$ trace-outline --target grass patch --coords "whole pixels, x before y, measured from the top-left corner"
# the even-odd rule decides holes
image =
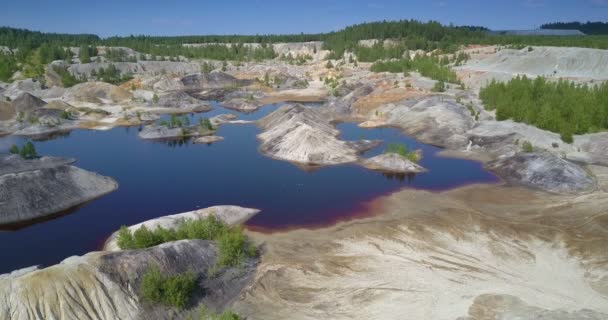
[[[417,162],[420,160],[417,155],[415,151],[408,151],[406,146],[402,144],[394,143],[389,143],[386,148],[384,152],[385,153],[392,153],[400,155],[404,157],[413,162]]]
[[[195,319],[202,320],[243,320],[243,318],[231,310],[227,310],[219,314],[212,311],[207,310],[204,306],[199,307],[197,312],[198,314],[196,318],[194,317],[192,313],[186,318],[191,320]]]

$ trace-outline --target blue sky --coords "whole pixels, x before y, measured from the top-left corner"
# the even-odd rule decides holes
[[[280,1],[272,0],[223,0],[217,1],[197,0],[149,0],[145,1],[123,0],[0,0],[0,25],[52,32],[93,33],[103,36],[138,34],[163,35],[210,34],[312,33],[335,30],[351,24],[368,21],[403,19],[434,20],[447,23],[488,26],[493,29],[527,29],[536,27],[545,22],[579,20],[608,20],[608,0],[400,0],[284,0]]]

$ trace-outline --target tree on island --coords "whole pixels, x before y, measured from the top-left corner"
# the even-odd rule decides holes
[[[21,149],[17,146],[13,144],[9,151],[13,154],[17,154],[23,159],[33,159],[37,157],[38,157],[36,150],[33,144],[34,143],[27,141]]]

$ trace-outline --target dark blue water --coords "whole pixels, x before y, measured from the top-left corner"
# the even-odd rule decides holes
[[[138,127],[118,128],[107,131],[75,130],[65,137],[35,143],[38,154],[78,158],[77,166],[115,178],[120,185],[118,190],[91,202],[67,214],[14,231],[0,231],[0,273],[36,264],[50,265],[72,255],[80,255],[99,248],[106,237],[121,226],[133,224],[156,217],[217,205],[229,204],[262,209],[261,213],[248,222],[249,227],[269,229],[324,225],[350,216],[360,208],[361,204],[383,194],[408,186],[432,190],[443,190],[470,183],[497,181],[493,175],[483,170],[481,163],[465,160],[436,157],[437,148],[419,143],[392,129],[362,129],[353,124],[338,124],[345,140],[374,139],[405,144],[411,149],[423,148],[424,158],[420,163],[431,171],[414,176],[389,176],[354,165],[344,165],[305,171],[289,163],[268,158],[258,152],[257,127],[251,124],[228,124],[220,127],[218,134],[226,139],[212,145],[195,145],[189,142],[171,144],[141,140],[137,137]],[[276,106],[269,105],[252,114],[238,114],[239,119],[250,120],[257,119],[274,110]],[[23,143],[23,138],[5,137],[0,139],[0,152],[5,152],[12,143]],[[200,117],[232,112],[217,107],[209,113],[191,116],[192,124]],[[383,151],[384,145],[367,153],[367,157]]]

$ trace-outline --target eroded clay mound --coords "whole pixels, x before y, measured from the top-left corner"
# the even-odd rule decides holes
[[[331,165],[358,161],[360,150],[358,146],[365,145],[369,148],[373,147],[374,143],[355,144],[344,141],[338,139],[339,131],[331,124],[330,119],[317,109],[296,105],[286,105],[258,121],[258,125],[265,131],[257,136],[262,142],[259,150],[271,157],[307,165]]]
[[[150,266],[157,266],[163,274],[169,275],[185,272],[194,272],[198,277],[198,294],[193,298],[192,305],[204,304],[208,308],[221,310],[231,303],[240,293],[242,288],[249,282],[255,268],[255,260],[248,260],[238,269],[226,269],[213,278],[208,277],[208,271],[217,261],[217,248],[213,242],[201,240],[185,240],[163,244],[149,249],[112,252],[93,252],[81,257],[71,257],[56,265],[40,270],[31,268],[0,276],[0,319],[170,319],[181,316],[179,311],[158,306],[150,306],[140,301],[138,295],[141,278]]]
[[[533,47],[531,52],[527,48],[520,50],[505,49],[501,50],[496,54],[480,60],[473,60],[469,62],[462,68],[477,71],[511,74],[524,74],[532,76],[546,76],[568,78],[595,79],[608,79],[608,69],[604,67],[608,64],[608,50],[604,50],[584,48]]]
[[[521,153],[514,156],[494,161],[487,164],[488,168],[495,172],[508,182],[513,184],[517,184],[539,189],[550,192],[564,194],[574,194],[591,192],[597,189],[597,181],[592,175],[580,166],[549,153]]]
[[[0,224],[7,224],[21,222],[42,217],[65,210],[113,191],[118,187],[117,182],[111,178],[107,177],[72,166],[73,160],[43,157],[39,159],[24,160],[14,154],[0,159],[0,213]]]

